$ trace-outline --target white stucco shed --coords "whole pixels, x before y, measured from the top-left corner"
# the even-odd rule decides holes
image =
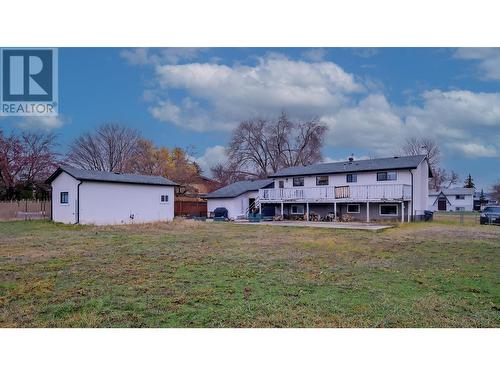
[[[52,186],[52,221],[70,224],[87,224],[104,225],[142,223],[173,220],[174,215],[174,188],[178,184],[160,176],[149,176],[129,174],[120,174],[109,172],[80,170],[72,167],[62,166],[53,173],[47,181]]]

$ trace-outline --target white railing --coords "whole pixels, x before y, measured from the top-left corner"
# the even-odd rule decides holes
[[[262,201],[322,201],[348,200],[369,200],[400,199],[407,200],[411,199],[411,185],[399,184],[380,184],[376,185],[357,185],[335,186],[313,187],[297,187],[291,188],[259,189],[259,199]]]

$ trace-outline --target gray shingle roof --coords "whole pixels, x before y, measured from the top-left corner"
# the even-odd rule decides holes
[[[452,188],[437,190],[439,191],[433,190],[429,190],[429,195],[438,195],[442,192],[446,195],[472,195],[474,194],[474,190],[475,189],[471,188],[455,187],[457,188]]]
[[[264,188],[273,183],[273,179],[264,179],[260,180],[245,180],[236,182],[219,189],[206,195],[206,198],[231,198],[236,197],[244,193],[249,191],[253,191]]]
[[[269,176],[270,177],[276,177],[297,176],[308,175],[329,174],[350,172],[373,171],[377,170],[404,169],[415,168],[425,159],[425,155],[417,155],[415,156],[407,156],[361,160],[329,163],[315,164],[307,166],[300,166],[285,168]]]
[[[119,174],[111,172],[84,170],[66,166],[61,166],[47,179],[47,183],[50,183],[64,171],[73,177],[78,180],[85,181],[113,182],[118,183],[144,184],[147,185],[178,186],[178,184],[170,180],[160,176],[129,174]]]

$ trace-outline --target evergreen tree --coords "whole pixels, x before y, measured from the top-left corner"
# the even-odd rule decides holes
[[[480,192],[479,200],[480,204],[483,204],[486,200],[483,189],[481,189],[481,194]]]
[[[475,185],[472,178],[470,174],[469,174],[464,183],[464,187],[467,188],[475,188]]]

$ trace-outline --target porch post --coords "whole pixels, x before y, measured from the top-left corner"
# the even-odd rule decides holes
[[[306,221],[309,221],[309,202],[307,202],[306,205]]]
[[[282,201],[281,203],[281,217],[283,220],[284,209],[284,205]]]
[[[401,204],[401,222],[404,222],[404,201],[402,201]]]
[[[410,212],[411,214],[410,209],[410,201],[408,201],[407,216],[407,222],[409,223],[411,218],[410,215],[411,217]]]
[[[337,216],[337,204],[338,203],[334,202],[334,220],[336,220]]]
[[[259,214],[262,214],[262,203],[260,203],[259,206]]]
[[[366,210],[367,208],[366,217],[366,221],[369,222],[370,222],[369,209],[369,201],[367,201]]]

